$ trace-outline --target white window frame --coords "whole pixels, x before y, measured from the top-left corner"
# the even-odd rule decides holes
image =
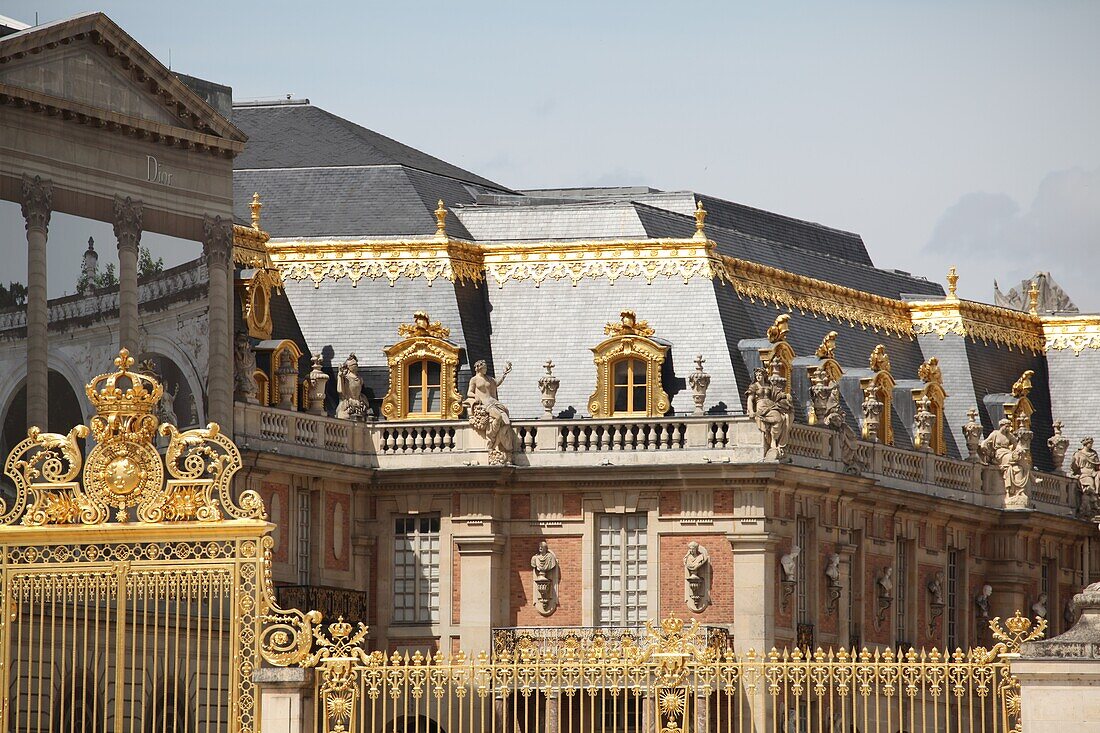
[[[648,619],[648,516],[647,513],[597,514],[596,540],[597,544],[596,617],[598,626],[638,626]]]
[[[440,622],[440,587],[441,519],[439,514],[394,515],[394,532],[392,562],[393,624],[427,624]]]

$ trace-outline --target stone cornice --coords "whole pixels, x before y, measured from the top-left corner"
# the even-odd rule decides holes
[[[262,269],[269,269],[273,267],[267,244],[270,238],[268,233],[260,229],[234,224],[233,228],[233,259],[234,263],[243,267]]]

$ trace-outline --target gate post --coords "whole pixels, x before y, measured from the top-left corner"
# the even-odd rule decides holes
[[[293,667],[262,667],[253,672],[253,680],[258,689],[260,729],[263,733],[313,733],[314,679],[313,669]]]
[[[1082,614],[1076,624],[1067,632],[1047,640],[1026,642],[1021,646],[1020,658],[1011,663],[1011,672],[1020,682],[1022,731],[1029,732],[1060,730],[1087,733],[1100,733],[1100,696],[1096,692],[1100,685],[1100,582],[1090,586],[1073,598],[1073,607]]]

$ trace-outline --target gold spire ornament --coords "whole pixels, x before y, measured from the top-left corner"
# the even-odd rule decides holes
[[[774,323],[767,331],[767,337],[770,343],[778,343],[785,340],[789,331],[789,324],[790,316],[787,314],[781,314],[775,319]]]
[[[956,266],[952,265],[948,270],[946,278],[948,285],[947,301],[958,301],[959,299],[957,295],[957,284],[959,277]]]
[[[696,208],[694,213],[695,221],[695,232],[692,238],[699,240],[706,240],[707,236],[704,229],[707,212],[704,208],[701,200],[697,200]]]
[[[889,358],[883,343],[875,346],[870,355],[869,360],[869,365],[871,370],[877,372],[882,372],[891,373],[891,366]]]
[[[918,367],[918,378],[922,381],[926,383],[942,384],[942,373],[941,369],[938,365],[938,357],[932,356]]]
[[[448,212],[442,199],[439,198],[437,208],[434,212],[437,222],[435,236],[440,239],[448,239],[446,228],[446,220]]]
[[[620,312],[620,322],[616,323],[610,322],[605,324],[604,331],[605,335],[619,336],[630,335],[639,335],[647,337],[652,336],[655,332],[646,320],[637,320],[635,311],[627,309]]]
[[[838,334],[836,331],[830,331],[823,339],[821,343],[815,352],[815,356],[820,359],[835,359],[835,351]]]
[[[1031,380],[1035,373],[1033,370],[1025,370],[1020,377],[1012,386],[1011,393],[1014,397],[1021,398],[1028,396],[1032,388],[1032,382]]]
[[[263,205],[260,201],[260,198],[258,192],[254,192],[251,203],[250,203],[249,207],[251,211],[251,225],[254,230],[260,230],[260,215]]]
[[[445,339],[450,336],[450,329],[442,326],[440,322],[431,322],[428,313],[422,310],[414,311],[412,324],[399,324],[397,331],[398,335],[404,337],[427,337]]]
[[[1038,282],[1033,280],[1028,291],[1028,310],[1031,315],[1038,315],[1038,308],[1040,292]]]

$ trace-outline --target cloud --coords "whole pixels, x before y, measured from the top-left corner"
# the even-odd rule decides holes
[[[1100,266],[1100,168],[1089,170],[1076,168],[1049,173],[1041,182],[1035,198],[1026,210],[1006,194],[972,193],[964,195],[940,217],[923,252],[943,269],[952,264],[958,265],[961,277],[959,294],[991,303],[994,278],[1005,291],[1038,271],[1049,271],[1083,312],[1100,311],[1100,288],[1096,287]]]

